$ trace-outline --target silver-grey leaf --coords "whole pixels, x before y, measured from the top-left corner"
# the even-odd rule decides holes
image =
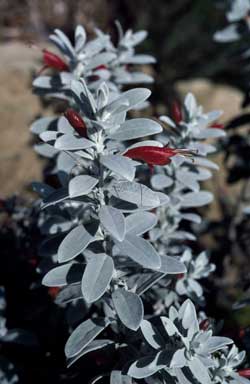
[[[143,318],[144,313],[143,306],[142,302],[139,296],[134,293],[124,290],[126,289],[118,288],[112,294],[112,298],[116,312],[121,321],[126,327],[135,331],[138,329]]]
[[[100,221],[103,226],[113,237],[119,241],[123,241],[124,240],[125,232],[125,220],[123,215],[121,211],[117,209],[110,206],[102,206],[99,212],[99,215]]]
[[[98,184],[99,180],[91,176],[85,175],[79,175],[70,180],[69,185],[69,196],[72,198],[80,196],[89,194],[97,184]]]
[[[106,347],[113,344],[113,341],[106,339],[97,339],[99,340],[94,340],[88,344],[89,345],[85,348],[78,354],[72,358],[68,359],[68,363],[67,366],[68,368],[74,364],[78,359],[87,354],[93,351],[94,351],[105,348]]]
[[[116,131],[111,134],[110,135],[111,138],[117,140],[121,141],[126,140],[130,140],[146,136],[153,135],[154,135],[161,132],[162,128],[160,124],[159,124],[153,120],[148,119],[144,118],[135,118],[137,119],[133,119],[125,121]]]
[[[135,204],[140,208],[145,209],[151,209],[156,207],[160,205],[160,199],[156,193],[149,188],[144,185],[134,182],[130,182],[122,181],[112,186],[111,190],[110,190],[113,195],[122,200]]]
[[[193,192],[187,193],[184,195],[182,197],[181,203],[182,207],[188,208],[193,207],[200,207],[207,204],[211,203],[213,200],[213,194],[209,192],[205,191],[202,191],[198,192]]]
[[[112,278],[113,273],[114,269],[114,265],[113,261],[111,257],[105,254],[92,254],[92,256],[88,259],[86,268],[83,275],[81,287],[83,296],[86,301],[90,303],[97,301],[105,292]]]
[[[65,353],[67,358],[71,358],[78,354],[92,342],[109,324],[109,320],[102,318],[95,318],[93,319],[89,319],[80,324],[72,333],[67,341],[65,348]]]
[[[86,149],[94,146],[95,144],[91,141],[87,139],[83,138],[78,138],[75,136],[71,134],[64,134],[57,139],[54,145],[55,148],[59,150],[75,150]]]
[[[153,269],[159,269],[161,265],[161,259],[159,255],[151,244],[146,240],[140,237],[133,234],[127,234],[123,242],[116,242],[116,246],[120,249],[121,254],[125,255],[129,257],[134,261],[146,268]]]
[[[130,233],[134,235],[141,235],[153,228],[157,223],[157,218],[155,214],[148,212],[140,211],[142,212],[137,212],[133,214],[127,216],[125,220],[126,224],[126,233]]]
[[[43,285],[51,287],[55,287],[64,286],[68,284],[74,284],[80,282],[82,277],[83,271],[83,265],[82,265],[78,263],[70,263],[63,265],[55,268],[49,271],[44,277],[42,281]]]
[[[106,167],[115,173],[130,181],[133,181],[135,176],[135,167],[134,162],[130,159],[126,157],[119,155],[104,155],[100,157],[100,162]]]
[[[77,256],[93,241],[94,241],[94,237],[87,231],[83,225],[79,225],[69,232],[60,245],[58,249],[58,262],[62,263],[73,259]]]
[[[160,272],[167,274],[179,274],[186,273],[187,271],[185,265],[175,257],[167,256],[161,256],[161,266],[159,269]]]

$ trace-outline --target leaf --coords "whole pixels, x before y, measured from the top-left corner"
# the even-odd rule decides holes
[[[192,160],[188,159],[186,159],[186,162],[190,162],[190,164],[195,165],[196,165],[213,169],[218,170],[219,168],[217,164],[211,161],[206,158],[194,156]]]
[[[179,335],[181,335],[180,334],[177,328],[173,322],[169,319],[166,317],[163,316],[160,318],[165,329],[167,333],[170,337],[176,334]]]
[[[147,356],[140,359],[135,362],[130,366],[128,371],[128,375],[134,378],[139,379],[145,378],[151,376],[163,368],[162,366],[157,364],[159,353],[155,355],[153,355]]]
[[[199,140],[211,138],[215,138],[222,137],[226,135],[225,131],[223,129],[211,128],[205,128],[201,130],[200,133],[195,135],[195,138]]]
[[[190,299],[187,299],[181,306],[179,310],[179,314],[182,319],[182,325],[184,329],[188,330],[188,334],[189,338],[192,338],[194,334],[198,332],[199,330],[199,324],[197,319],[196,310],[194,305],[191,301]]]
[[[40,197],[45,198],[52,194],[55,191],[54,188],[44,183],[40,182],[32,182],[32,187],[33,191],[37,193]]]
[[[186,273],[187,271],[187,270],[183,262],[179,261],[176,257],[165,256],[161,256],[161,266],[159,269],[159,271],[165,274],[177,274]]]
[[[150,181],[153,188],[157,190],[162,190],[162,189],[170,187],[173,183],[173,179],[170,177],[166,175],[162,174],[156,174],[151,177],[151,181]]]
[[[30,130],[33,134],[37,134],[38,135],[45,131],[49,129],[49,126],[56,122],[57,118],[53,117],[45,117],[37,119],[32,125],[31,124]]]
[[[181,205],[181,206],[185,208],[196,207],[200,207],[207,204],[211,203],[213,200],[213,194],[209,192],[205,191],[202,191],[198,192],[194,192],[186,193],[186,194],[182,196]]]
[[[77,25],[76,29],[75,30],[75,49],[77,53],[80,53],[84,47],[84,46],[86,42],[86,34],[85,30],[81,25]]]
[[[117,174],[130,181],[133,181],[135,176],[135,167],[134,163],[131,159],[124,157],[120,155],[106,155],[100,157],[100,162],[106,167]]]
[[[118,288],[112,294],[112,298],[115,309],[117,314],[121,321],[126,327],[135,331],[138,329],[143,318],[144,312],[143,308],[143,304],[139,296],[134,293],[124,290],[126,289]]]
[[[114,269],[114,265],[113,261],[111,257],[105,254],[92,254],[92,256],[88,259],[86,268],[83,275],[82,280],[81,289],[82,287],[82,293],[85,300],[89,303],[97,301],[105,292],[111,281]]]
[[[161,265],[161,259],[159,255],[151,244],[146,240],[133,234],[127,234],[123,242],[116,242],[116,246],[120,249],[121,254],[125,255],[129,257],[134,261],[146,268],[159,269]]]
[[[56,287],[65,286],[65,285],[77,283],[81,281],[83,272],[83,265],[78,263],[71,263],[60,266],[59,266],[49,271],[44,277],[42,281],[42,284],[46,286],[52,287]]]
[[[197,192],[199,191],[200,187],[199,183],[197,181],[197,177],[195,173],[181,169],[176,171],[176,178],[179,182],[185,186],[189,187],[192,191]]]
[[[103,65],[107,64],[113,60],[117,57],[115,53],[109,52],[102,52],[92,57],[92,58],[90,62],[86,65],[86,71],[93,69],[101,65]]]
[[[55,29],[54,32],[55,35],[57,35],[63,44],[66,50],[67,50],[67,54],[73,59],[75,58],[75,53],[71,43],[69,39],[61,30],[57,29]]]
[[[106,319],[102,318],[96,318],[92,319],[89,319],[80,324],[72,333],[66,343],[65,348],[65,353],[67,358],[71,358],[75,356],[79,353],[91,343],[110,323],[110,321]]]
[[[187,359],[185,355],[185,348],[181,348],[183,349],[178,349],[174,354],[171,360],[170,367],[173,368],[181,368],[185,366],[187,362]]]
[[[46,196],[45,197],[43,200],[41,207],[44,209],[50,206],[58,203],[68,198],[68,192],[67,188],[63,188],[65,187],[56,190],[53,190],[53,192]]]
[[[40,155],[48,158],[52,158],[59,152],[53,146],[46,143],[44,143],[40,144],[34,145],[34,150]]]
[[[215,33],[214,36],[214,40],[221,43],[230,42],[236,41],[239,40],[240,36],[239,32],[237,30],[237,25],[235,24],[233,24],[228,26],[224,29]]]
[[[67,285],[65,288],[61,289],[57,296],[56,295],[55,303],[59,305],[64,304],[66,304],[78,299],[82,298],[81,284],[74,284],[72,285]],[[81,276],[79,281],[81,281],[82,274]]]
[[[85,355],[89,353],[97,350],[102,349],[113,344],[114,342],[110,340],[106,339],[97,339],[99,340],[94,340],[85,348],[78,354],[72,358],[69,359],[68,362],[67,366],[68,368],[74,364],[78,359]]]
[[[122,63],[139,64],[146,64],[155,63],[156,61],[154,57],[150,55],[141,54],[137,54],[130,57],[128,56],[127,58],[125,55],[124,59],[121,60]]]
[[[131,145],[128,147],[127,147],[126,151],[131,150],[129,149],[137,148],[143,146],[148,146],[163,147],[163,144],[162,143],[155,140],[143,140],[145,141],[141,141]]]
[[[132,384],[132,380],[129,376],[123,375],[121,371],[115,370],[114,369],[111,373],[110,380],[110,384]]]
[[[58,132],[54,131],[44,131],[39,134],[39,138],[44,142],[46,143],[47,142],[53,142],[57,139],[58,135]]]
[[[79,80],[74,80],[72,81],[70,86],[73,98],[74,98],[79,107],[84,113],[84,114],[87,118],[94,119],[94,115],[96,111],[96,104],[94,99],[92,95],[88,89],[85,82],[83,78],[82,78],[78,81]]]
[[[145,88],[135,88],[123,93],[119,97],[109,104],[104,108],[106,114],[112,115],[115,111],[119,110],[120,112],[124,112],[129,110],[146,100],[150,96],[151,92],[151,91]],[[122,110],[120,110],[120,105],[124,105],[123,106]]]
[[[149,188],[144,185],[134,182],[122,181],[117,183],[112,186],[110,190],[113,195],[122,200],[135,204],[140,208],[147,209],[151,209],[156,207],[160,205],[160,199],[156,193]]]
[[[196,223],[196,224],[200,224],[201,222],[201,217],[199,215],[190,213],[186,213],[181,215],[182,219],[190,221]]]
[[[62,174],[66,175],[67,179],[66,180],[68,184],[68,174],[72,172],[70,171],[76,166],[76,162],[68,153],[64,152],[60,152],[58,156],[57,157],[57,167],[59,176],[61,174]]]
[[[149,212],[145,212],[141,211],[142,212],[137,212],[133,214],[127,216],[125,220],[126,226],[126,233],[130,233],[134,235],[141,235],[153,228],[157,223],[157,218],[155,214]]]
[[[62,263],[71,260],[77,256],[95,239],[91,233],[89,233],[83,225],[78,225],[78,226],[73,229],[73,230],[69,232],[60,245],[58,249],[58,262]]]
[[[141,323],[141,330],[145,339],[151,347],[152,347],[157,350],[158,349],[159,349],[165,345],[165,342],[158,331],[157,332],[157,328],[152,325],[148,320],[143,320]]]
[[[61,116],[58,120],[58,132],[62,133],[63,134],[73,134],[75,132],[73,127],[72,126],[66,118],[65,116]]]
[[[121,141],[126,140],[130,140],[150,135],[154,135],[161,132],[162,131],[162,127],[158,123],[153,120],[148,119],[144,118],[138,118],[134,119],[128,120],[121,124],[120,126],[115,132],[109,135],[112,139],[118,140]]]
[[[218,350],[228,345],[233,343],[233,339],[232,341],[231,339],[226,337],[213,336],[207,341],[206,346],[209,352],[209,353],[213,353]]]
[[[110,206],[102,206],[99,212],[99,215],[100,221],[103,226],[113,237],[119,241],[123,241],[124,240],[125,232],[125,220],[123,215],[120,210],[117,209]]]
[[[86,175],[79,175],[81,176],[77,176],[70,180],[69,185],[69,196],[72,198],[84,195],[88,195],[98,183],[100,181],[99,180],[93,177]]]
[[[206,367],[203,364],[197,357],[193,357],[192,359],[188,361],[188,365],[190,370],[195,378],[201,384],[212,384],[212,382],[208,373],[208,371]]]
[[[71,134],[64,134],[57,139],[54,145],[55,148],[59,150],[77,150],[89,148],[94,146],[95,144],[91,141],[87,139],[83,138],[78,138]]]

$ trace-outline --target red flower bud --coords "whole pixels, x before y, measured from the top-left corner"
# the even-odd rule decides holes
[[[71,125],[77,132],[81,137],[86,137],[87,135],[87,130],[86,125],[82,118],[74,109],[70,108],[69,109],[68,108],[64,114],[64,115]]]
[[[245,369],[238,371],[238,373],[241,377],[250,378],[250,369],[248,368],[249,369]]]
[[[182,110],[181,109],[181,104],[180,106],[179,102],[175,101],[172,103],[171,110],[171,115],[175,123],[178,124],[183,120]]]
[[[241,328],[239,332],[239,337],[242,338],[245,336],[245,329],[243,328]]]
[[[204,331],[208,329],[210,323],[208,319],[204,319],[204,321],[203,319],[199,325],[201,331],[202,330]]]
[[[103,70],[107,69],[107,66],[105,65],[100,65],[96,67],[95,70]]]
[[[166,165],[170,163],[171,161],[171,157],[175,156],[176,154],[180,154],[188,156],[190,156],[192,152],[188,150],[182,149],[175,149],[166,147],[162,148],[163,147],[149,146],[140,146],[142,147],[138,147],[130,149],[124,153],[124,156],[128,157],[135,160],[143,161],[149,165],[149,166],[158,165]]]
[[[224,125],[219,123],[216,123],[212,124],[210,128],[224,129]]]
[[[43,51],[43,59],[45,66],[44,68],[48,68],[47,67],[55,69],[59,71],[69,71],[69,66],[57,55],[45,49]]]
[[[182,279],[184,277],[184,273],[180,273],[176,275],[177,279]]]
[[[49,296],[53,299],[55,299],[60,290],[60,287],[50,287],[48,290],[48,292]]]

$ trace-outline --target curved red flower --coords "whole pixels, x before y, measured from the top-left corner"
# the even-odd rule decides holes
[[[67,63],[66,63],[57,55],[49,51],[50,50],[43,49],[43,56],[44,66],[40,72],[45,69],[48,68],[52,68],[57,70],[61,72],[62,71],[69,71],[69,67]]]
[[[70,108],[69,109],[68,108],[64,114],[64,115],[71,125],[81,137],[86,137],[87,135],[87,128],[85,123],[82,118],[74,109]]]
[[[184,149],[175,149],[166,147],[146,146],[142,146],[140,147],[132,148],[125,152],[123,155],[132,159],[142,161],[146,163],[151,166],[156,165],[161,165],[161,166],[169,164],[171,161],[171,157],[172,157],[178,154],[189,156],[191,156],[194,152]]]

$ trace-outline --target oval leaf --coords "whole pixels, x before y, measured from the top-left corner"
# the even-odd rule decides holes
[[[69,186],[69,195],[71,198],[89,194],[92,190],[97,184],[99,180],[95,178],[87,175],[81,175],[75,177],[70,181]]]
[[[116,242],[116,244],[119,249],[122,255],[126,255],[139,264],[146,268],[159,269],[161,265],[161,259],[159,255],[151,244],[146,240],[142,238],[132,234],[127,234],[123,242]]]
[[[160,124],[159,124],[153,120],[148,119],[144,118],[136,118],[138,119],[133,119],[125,121],[115,132],[110,135],[111,138],[117,140],[121,141],[126,140],[130,140],[150,135],[153,135],[161,132],[162,128]]]
[[[98,318],[96,319],[89,319],[80,324],[73,332],[67,341],[65,348],[65,353],[68,359],[69,358],[73,357],[82,351],[92,341],[109,325],[109,321],[108,321],[103,318]]]
[[[113,237],[119,241],[123,241],[124,240],[125,232],[125,220],[123,215],[121,211],[115,208],[108,206],[102,206],[100,210],[99,215],[100,221],[103,226]]]
[[[144,313],[143,306],[142,302],[139,296],[134,293],[129,292],[124,289],[119,288],[113,292],[112,297],[113,303],[118,316],[123,324],[128,328],[136,331],[139,327],[143,318]]]
[[[65,262],[71,260],[77,256],[88,246],[90,242],[94,241],[94,237],[87,231],[83,225],[80,225],[76,227],[64,238],[58,249],[58,261],[61,262]]]
[[[113,273],[114,269],[114,265],[113,261],[111,257],[105,254],[93,254],[88,260],[86,268],[83,275],[81,289],[82,287],[82,293],[85,300],[89,303],[95,302],[97,300],[104,294],[112,278]]]

